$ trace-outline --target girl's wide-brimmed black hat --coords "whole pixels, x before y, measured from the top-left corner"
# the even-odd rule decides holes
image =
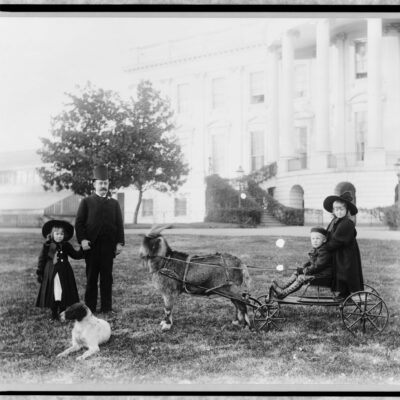
[[[351,215],[354,215],[358,213],[358,209],[357,208],[353,202],[353,198],[350,192],[345,192],[340,195],[341,196],[336,195],[332,195],[327,197],[323,202],[323,206],[325,210],[332,213],[333,211],[333,204],[335,201],[339,201],[345,203]]]
[[[64,230],[64,241],[69,241],[73,236],[74,232],[74,228],[69,222],[62,220],[57,220],[53,219],[55,220],[50,220],[45,223],[42,228],[42,234],[44,238],[46,238],[48,234],[52,232],[53,227],[62,227]]]

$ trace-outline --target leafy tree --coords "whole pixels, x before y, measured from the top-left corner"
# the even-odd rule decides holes
[[[95,88],[89,83],[77,94],[67,94],[70,100],[66,105],[66,109],[52,120],[52,139],[42,138],[43,147],[38,151],[45,166],[39,169],[45,189],[56,188],[56,190],[71,189],[75,194],[87,195],[92,192],[92,171],[95,164],[104,163],[109,166],[110,191],[133,185],[139,192],[138,202],[136,206],[133,223],[137,223],[137,217],[144,191],[153,188],[160,191],[176,191],[184,182],[184,177],[188,172],[188,166],[184,163],[181,149],[171,132],[174,127],[172,121],[173,113],[169,105],[152,86],[149,81],[142,81],[138,86],[136,99],[122,100],[116,92]]]

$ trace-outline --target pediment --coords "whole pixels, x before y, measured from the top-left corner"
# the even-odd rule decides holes
[[[251,126],[260,125],[265,126],[266,122],[266,121],[265,117],[262,117],[258,115],[249,119],[246,124],[249,128]]]
[[[348,97],[347,102],[350,104],[363,103],[367,103],[368,99],[367,94],[366,92],[357,92],[352,94]]]
[[[309,110],[300,110],[302,111],[295,112],[294,115],[294,119],[311,119],[315,117],[315,113]]]

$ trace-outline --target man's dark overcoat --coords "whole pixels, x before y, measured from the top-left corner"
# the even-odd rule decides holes
[[[41,284],[36,303],[36,307],[45,307],[52,308],[54,304],[54,277],[58,272],[62,290],[62,295],[60,309],[64,310],[69,306],[79,301],[79,297],[73,270],[68,260],[68,256],[74,259],[83,259],[84,255],[82,249],[77,252],[69,242],[56,243],[52,242],[49,243],[45,242],[39,256],[38,265],[36,273],[41,279]]]
[[[347,294],[361,290],[363,290],[363,278],[360,251],[356,239],[357,234],[354,222],[347,217],[342,218],[334,218],[327,227],[328,233],[327,242],[326,246],[328,250],[334,252],[334,273],[332,289],[341,293]]]
[[[124,234],[122,213],[118,201],[109,197],[101,197],[96,194],[93,194],[81,200],[77,213],[75,224],[76,236],[79,243],[84,239],[89,240],[93,246],[100,234],[107,236],[114,245],[118,243],[124,244]]]
[[[96,312],[97,296],[97,285],[99,274],[100,278],[101,307],[102,311],[111,311],[112,303],[112,283],[113,279],[112,275],[113,263],[117,243],[124,245],[124,234],[122,213],[118,201],[109,197],[101,197],[94,193],[82,200],[78,209],[75,224],[76,234],[79,244],[85,239],[90,241],[90,250],[85,251],[87,285],[85,295],[85,302],[92,312]]]

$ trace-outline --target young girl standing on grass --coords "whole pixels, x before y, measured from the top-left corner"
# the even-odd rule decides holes
[[[360,253],[356,238],[357,233],[354,222],[349,217],[357,214],[358,210],[354,203],[350,192],[345,192],[339,196],[333,195],[326,198],[323,203],[324,208],[334,216],[327,228],[328,233],[326,246],[327,250],[333,252],[334,267],[333,272],[333,285],[332,289],[339,292],[339,298],[345,298],[350,294],[364,289],[363,282],[363,278]]]
[[[66,221],[58,220],[50,220],[43,225],[42,230],[42,236],[47,239],[44,243],[39,257],[37,270],[38,282],[41,283],[36,303],[36,307],[49,307],[52,311],[52,319],[56,320],[59,319],[59,313],[63,311],[69,306],[79,301],[79,297],[74,275],[72,268],[68,260],[68,255],[74,259],[80,259],[84,258],[83,250],[76,251],[69,242],[74,233],[74,229],[72,225]]]

